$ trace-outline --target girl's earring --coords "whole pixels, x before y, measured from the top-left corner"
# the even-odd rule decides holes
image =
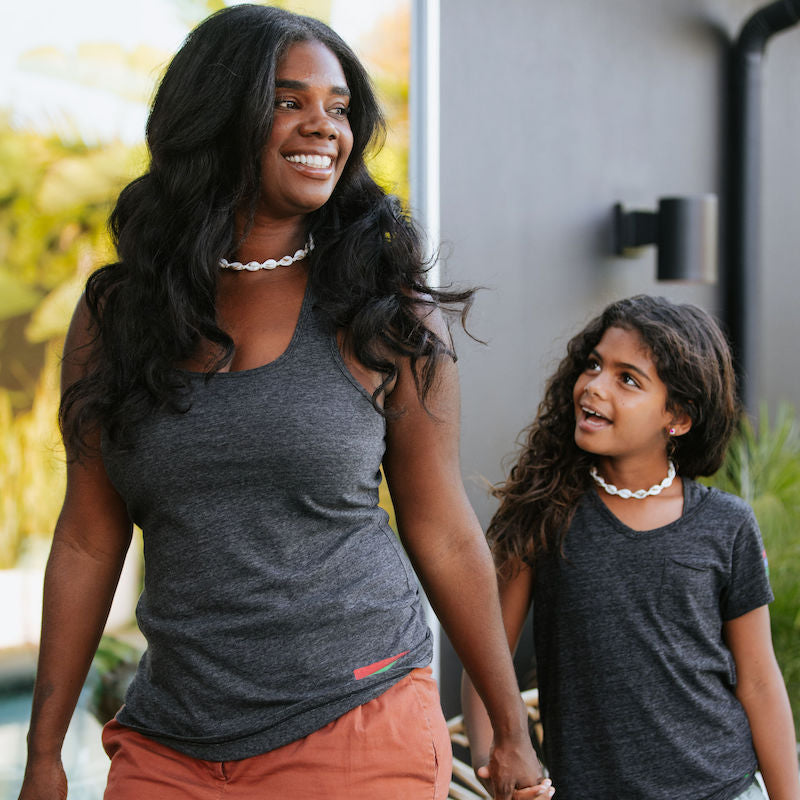
[[[675,429],[676,428],[672,427],[669,430],[669,435],[672,436],[675,434]]]

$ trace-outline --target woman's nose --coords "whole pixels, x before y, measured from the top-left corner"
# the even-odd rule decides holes
[[[300,131],[302,135],[309,136],[317,136],[324,138],[334,139],[338,137],[338,130],[333,121],[324,109],[309,109],[309,113],[302,123]]]

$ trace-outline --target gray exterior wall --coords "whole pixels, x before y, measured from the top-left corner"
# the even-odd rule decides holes
[[[612,257],[611,208],[618,200],[633,208],[656,209],[658,196],[722,193],[728,46],[744,22],[763,3],[739,0],[441,0],[441,233],[447,257],[443,274],[451,281],[489,287],[478,295],[470,327],[488,346],[482,347],[461,336],[459,347],[463,402],[462,466],[470,497],[484,526],[495,508],[482,483],[503,478],[502,458],[512,450],[519,431],[532,419],[546,380],[572,333],[611,300],[639,292],[660,294],[722,312],[719,287],[655,283],[655,249],[634,260]],[[800,233],[800,32],[800,25],[773,38],[767,49],[763,117],[763,209],[760,395],[773,405],[782,400],[796,401],[800,375],[798,261]],[[446,714],[456,710],[452,652],[443,655],[443,696]]]

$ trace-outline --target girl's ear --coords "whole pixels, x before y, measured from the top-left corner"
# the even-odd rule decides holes
[[[670,437],[675,437],[684,435],[691,429],[692,425],[691,419],[686,412],[678,412],[680,413],[675,413],[668,428],[667,432]]]

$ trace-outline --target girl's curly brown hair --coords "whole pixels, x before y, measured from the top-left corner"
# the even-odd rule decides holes
[[[577,447],[574,440],[575,420],[572,389],[586,366],[587,360],[608,327],[616,327],[637,332],[649,351],[660,378],[667,388],[667,409],[688,414],[693,426],[686,434],[671,441],[670,455],[680,475],[687,478],[713,474],[719,467],[740,415],[730,348],[719,326],[708,313],[690,304],[675,304],[664,298],[640,295],[614,302],[567,343],[567,354],[548,382],[534,422],[520,434],[520,453],[506,481],[494,487],[491,493],[502,501],[486,533],[501,575],[508,576],[521,561],[533,565],[537,555],[561,547],[579,498],[591,487],[589,471],[593,456]]]

